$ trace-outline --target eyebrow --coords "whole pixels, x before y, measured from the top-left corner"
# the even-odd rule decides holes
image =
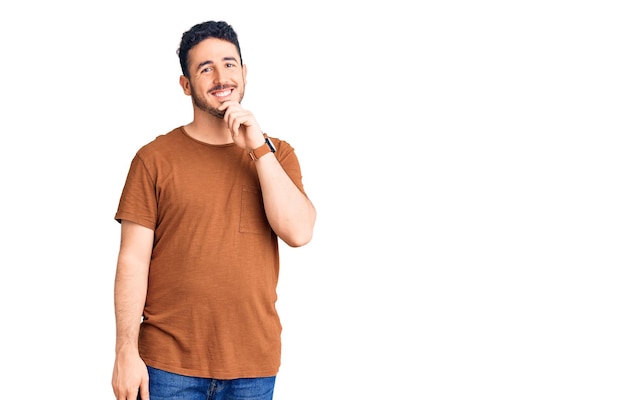
[[[206,60],[206,61],[200,63],[196,69],[196,70],[200,70],[203,67],[207,65],[211,65],[215,63],[214,62],[210,60]],[[224,61],[233,61],[238,62],[237,58],[235,57],[225,57],[221,60]]]

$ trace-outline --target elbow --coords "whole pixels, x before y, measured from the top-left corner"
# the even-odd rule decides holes
[[[297,219],[293,218],[289,220],[283,221],[285,223],[278,224],[274,230],[278,237],[290,247],[300,247],[306,245],[312,240],[314,227],[317,215],[315,208],[311,206],[308,214]]]
[[[303,246],[307,244],[312,240],[315,221],[315,213],[313,216],[307,223],[303,223],[299,224],[297,228],[288,229],[283,231],[282,234],[277,234],[288,246],[293,247],[299,247]]]
[[[287,245],[294,248],[301,247],[309,243],[312,239],[312,229],[311,232],[307,234],[292,235],[289,237],[281,238]]]

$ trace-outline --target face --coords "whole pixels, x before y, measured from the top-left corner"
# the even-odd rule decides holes
[[[242,65],[235,45],[221,39],[209,38],[201,42],[191,49],[188,55],[189,73],[189,78],[181,76],[180,82],[186,95],[190,95],[195,107],[216,117],[223,118],[225,112],[217,109],[222,103],[228,100],[234,100],[240,103],[244,97],[246,68]]]

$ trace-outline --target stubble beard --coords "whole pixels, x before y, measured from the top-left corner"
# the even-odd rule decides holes
[[[203,111],[208,113],[213,116],[218,118],[223,119],[226,111],[225,110],[221,110],[208,104],[202,97],[197,94],[195,88],[191,84],[191,95],[193,104],[198,108]],[[239,102],[240,104],[243,99],[244,94],[244,90],[242,89],[238,103]],[[211,91],[216,90],[214,87]]]

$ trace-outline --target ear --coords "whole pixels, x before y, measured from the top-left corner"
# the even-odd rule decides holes
[[[191,89],[189,80],[186,76],[182,75],[181,75],[179,79],[179,82],[183,90],[184,94],[190,96],[191,94]]]
[[[242,67],[242,76],[244,85],[248,84],[247,83],[246,77],[247,75],[247,66],[245,63]]]

